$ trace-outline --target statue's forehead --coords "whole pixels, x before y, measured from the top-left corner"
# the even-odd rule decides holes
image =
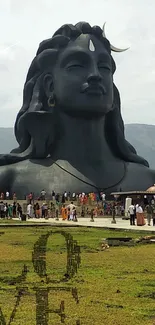
[[[72,41],[70,41],[68,45],[68,49],[74,47],[75,49],[76,45],[78,48],[82,48],[82,49],[87,51],[88,50],[93,52],[94,51],[101,52],[106,50],[104,46],[94,35],[86,34],[81,34],[76,40]]]
[[[87,34],[81,34],[77,39],[73,40],[71,40],[61,53],[57,62],[58,65],[65,62],[71,57],[75,57],[76,59],[81,55],[86,55],[93,58],[94,60],[94,57],[97,61],[99,57],[101,57],[107,60],[111,60],[111,58],[107,49],[104,45],[104,43],[102,42],[93,35]]]

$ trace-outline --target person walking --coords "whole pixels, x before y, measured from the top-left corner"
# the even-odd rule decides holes
[[[40,207],[38,201],[35,206],[35,212],[36,218],[40,218]]]
[[[130,225],[135,225],[135,206],[132,204],[131,204],[128,209],[128,211],[130,215]]]
[[[41,192],[41,196],[40,197],[42,201],[43,199],[43,202],[46,198],[46,191],[43,189]]]
[[[61,214],[63,222],[65,220],[67,220],[67,207],[66,209],[65,205],[64,203],[61,209]]]
[[[78,221],[77,218],[77,212],[75,206],[72,211],[73,213],[73,221],[77,222]]]
[[[6,191],[6,200],[9,200],[10,195],[9,191]]]
[[[12,211],[13,213],[12,209],[13,211],[12,205],[9,204],[8,207],[8,218],[11,219],[13,215],[13,214]]]
[[[146,209],[147,217],[148,226],[150,226],[151,221],[153,214],[153,208],[151,204],[152,203],[150,203],[146,205]]]
[[[152,216],[153,222],[153,226],[155,226],[155,206],[153,204],[153,211]]]
[[[3,219],[5,218],[4,206],[5,206],[3,201],[1,201],[0,204],[0,218],[4,218]]]
[[[16,216],[17,209],[16,202],[14,202],[12,207],[13,217],[14,219]]]
[[[22,208],[20,204],[18,202],[17,204],[17,213],[20,220],[21,220],[22,216]]]
[[[145,222],[143,209],[141,205],[139,204],[137,208],[137,214],[136,212],[137,216],[137,226],[141,226],[145,225]]]
[[[33,207],[31,203],[29,203],[27,207],[27,212],[28,218],[33,218]]]

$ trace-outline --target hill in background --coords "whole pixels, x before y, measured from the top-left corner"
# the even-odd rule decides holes
[[[155,169],[155,125],[137,124],[129,124],[125,125],[125,132],[126,138],[134,147],[139,155],[145,158],[149,163],[151,168]]]
[[[0,126],[0,154],[7,153],[9,153],[12,149],[18,147],[17,142],[14,135],[14,129],[12,128],[1,128]]]
[[[129,124],[125,125],[125,130],[126,138],[135,148],[138,154],[146,159],[149,163],[151,168],[155,169],[155,125],[137,124]],[[0,153],[9,153],[12,149],[17,147],[18,146],[14,135],[14,131],[13,128],[0,128]]]

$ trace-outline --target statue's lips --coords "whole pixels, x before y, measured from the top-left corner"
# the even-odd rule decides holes
[[[102,95],[106,93],[105,89],[101,84],[97,84],[93,85],[95,84],[91,85],[85,84],[82,87],[81,91],[82,93],[86,93],[92,95]]]

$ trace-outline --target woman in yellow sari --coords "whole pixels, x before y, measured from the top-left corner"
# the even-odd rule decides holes
[[[66,220],[67,218],[67,210],[65,206],[65,204],[64,204],[61,209],[62,220]]]

